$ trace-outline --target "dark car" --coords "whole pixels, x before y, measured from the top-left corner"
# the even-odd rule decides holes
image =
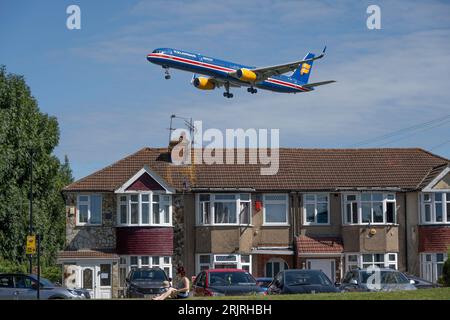
[[[417,288],[413,285],[413,281],[408,279],[403,273],[393,269],[385,268],[379,268],[376,272],[380,272],[378,276],[375,276],[374,272],[366,269],[357,269],[349,271],[346,273],[340,286],[340,291],[388,291],[411,290],[416,290]],[[378,283],[376,282],[378,277]]]
[[[431,282],[413,275],[405,274],[405,275],[411,282],[417,289],[425,289],[441,287],[441,285],[434,283]],[[414,283],[412,283],[413,280]]]
[[[340,292],[323,272],[319,270],[293,269],[280,271],[270,285],[267,291],[268,294],[300,294],[307,293]]]
[[[37,299],[37,291],[38,285],[37,276],[33,274],[11,273],[0,273],[0,299],[3,300],[7,299],[10,300],[26,300]],[[85,294],[84,290],[63,288],[64,287],[57,286],[45,278],[41,277],[39,282],[40,284],[40,299],[81,299],[90,298],[89,294]]]
[[[154,296],[158,295],[167,291],[167,287],[164,286],[164,282],[170,282],[170,280],[165,272],[159,268],[156,267],[152,268],[138,268],[130,271],[129,275],[126,279],[127,286],[126,291],[126,297],[131,298],[150,298]]]
[[[247,271],[239,269],[213,269],[199,272],[193,285],[193,296],[237,296],[259,294],[264,294],[264,289],[257,285],[255,278]]]
[[[257,284],[258,285],[266,291],[273,280],[273,278],[269,277],[258,277],[260,278],[256,278]]]

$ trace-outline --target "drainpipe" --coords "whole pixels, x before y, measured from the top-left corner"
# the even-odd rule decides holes
[[[409,266],[408,247],[408,226],[407,222],[408,222],[407,216],[408,218],[407,203],[407,193],[406,191],[404,195],[404,199],[405,205],[404,203],[405,211],[405,227],[404,233],[405,231],[404,239],[404,243],[405,249],[404,247],[405,253],[405,266],[406,270],[404,271],[408,272],[409,270]]]
[[[292,194],[292,205],[291,209],[292,215],[292,231],[293,251],[294,255],[293,262],[293,268],[296,269],[297,267],[297,240],[296,233],[297,225],[297,221],[298,201],[298,192]]]

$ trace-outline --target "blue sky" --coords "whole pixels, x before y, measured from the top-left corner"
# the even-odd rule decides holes
[[[0,64],[5,64],[10,72],[24,75],[42,111],[58,118],[61,134],[60,143],[54,153],[59,157],[68,155],[76,178],[80,178],[146,146],[157,147],[167,146],[169,118],[172,113],[202,121],[204,128],[280,128],[280,146],[292,147],[339,148],[357,145],[363,147],[422,147],[450,159],[450,120],[444,117],[450,115],[450,3],[446,1],[173,1],[16,1],[0,0]],[[234,99],[225,99],[220,91],[203,92],[190,85],[191,74],[172,70],[172,80],[166,82],[161,68],[146,61],[146,54],[158,47],[179,48],[249,65],[264,66],[288,62],[301,58],[309,51],[318,52],[327,44],[327,57],[315,63],[310,78],[312,82],[335,79],[338,83],[318,88],[314,93],[290,95],[259,91],[256,95],[249,95],[245,89],[234,90]],[[75,3],[81,7],[81,30],[67,30],[66,25],[66,7]],[[381,9],[381,30],[368,30],[366,26],[368,4],[378,4]],[[443,120],[388,139],[372,139],[389,133],[436,119]],[[368,139],[370,143],[357,144]]]

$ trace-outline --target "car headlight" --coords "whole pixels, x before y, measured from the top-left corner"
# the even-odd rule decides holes
[[[75,296],[80,296],[83,295],[79,292],[73,289],[67,289],[67,291],[71,294]]]

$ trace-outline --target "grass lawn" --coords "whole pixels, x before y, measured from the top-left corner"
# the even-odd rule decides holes
[[[280,295],[256,296],[234,296],[212,297],[194,297],[188,298],[194,300],[203,300],[201,299],[210,300],[450,300],[450,287],[445,288],[424,289],[411,291],[381,292],[357,292],[335,293],[305,294]]]

